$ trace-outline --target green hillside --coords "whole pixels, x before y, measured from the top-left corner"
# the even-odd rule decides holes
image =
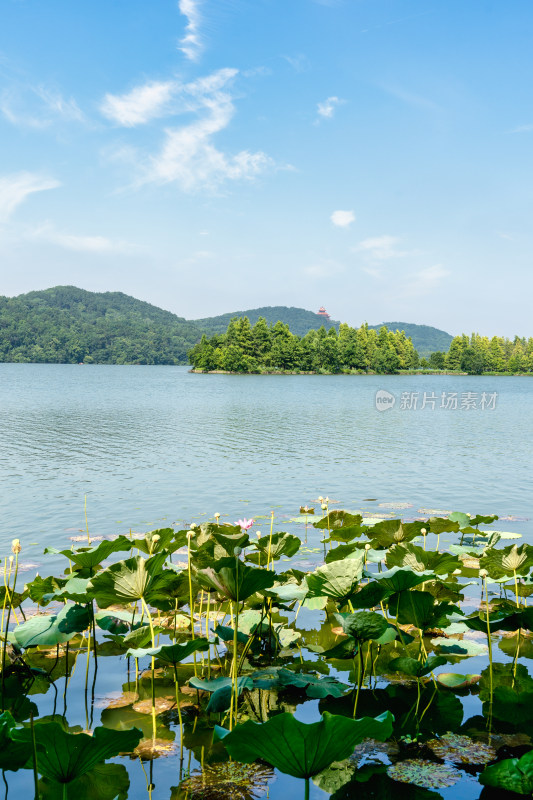
[[[386,326],[389,330],[403,330],[407,336],[411,338],[414,346],[421,358],[427,357],[430,353],[438,351],[447,352],[454,337],[446,332],[430,326],[401,322],[384,322],[379,325],[370,325],[369,327],[378,331],[382,325]]]
[[[70,286],[59,286],[10,298],[0,296],[0,361],[20,362],[56,363],[145,364],[187,364],[187,352],[199,339],[202,333],[196,325],[159,308],[119,292],[94,293]]]
[[[270,326],[280,321],[289,326],[292,334],[302,337],[310,330],[314,329],[318,330],[323,324],[326,329],[335,326],[338,330],[339,323],[335,321],[328,321],[314,312],[295,307],[277,306],[264,307],[233,312],[213,317],[193,320],[193,322],[211,335],[225,333],[232,318],[236,317],[240,318],[247,317],[253,326],[262,316]]]

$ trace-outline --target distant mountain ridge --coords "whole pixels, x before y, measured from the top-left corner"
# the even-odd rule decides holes
[[[275,306],[257,308],[194,320],[187,320],[163,309],[120,292],[93,292],[71,286],[58,286],[40,291],[36,291],[10,298],[0,296],[0,362],[134,364],[187,364],[189,352],[205,332],[208,336],[225,333],[231,318],[247,316],[253,325],[262,316],[272,325],[279,321],[288,325],[292,333],[302,337],[311,329],[339,327],[340,322],[327,319],[314,312],[297,307]],[[450,334],[428,326],[394,322],[384,324],[392,330],[405,330],[422,358],[435,350],[447,351],[452,338]],[[368,326],[379,330],[381,325]]]

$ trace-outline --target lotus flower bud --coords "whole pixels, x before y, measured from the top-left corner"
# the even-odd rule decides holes
[[[237,547],[234,548],[234,553],[236,557],[238,557],[240,556],[242,552],[242,548],[237,546]]]
[[[425,536],[427,533],[427,529],[425,528],[421,528],[421,534]]]
[[[190,526],[190,530],[193,531],[197,529],[198,527],[199,526],[195,523],[192,523]]]
[[[221,515],[218,512],[214,514],[214,516],[218,524],[218,521]]]
[[[321,505],[321,509],[323,510],[327,510],[327,504],[323,503]]]
[[[19,539],[14,539],[12,542],[12,553],[17,554],[21,552],[21,548],[20,541]]]
[[[259,539],[261,538],[261,534],[258,530],[256,533],[257,538]]]
[[[329,503],[329,498],[327,495],[324,501],[325,503]]]
[[[319,502],[321,502],[322,503],[324,499],[322,496],[319,496],[318,498]]]
[[[187,539],[190,541],[194,535],[194,532],[191,530],[187,532]]]
[[[159,541],[161,537],[160,536],[159,534],[155,534],[152,538],[152,542],[155,543]]]
[[[14,557],[12,554],[9,558],[10,565],[12,565],[14,558]]]
[[[365,544],[365,548],[363,548],[367,551],[371,549],[371,545],[372,544],[369,543]]]
[[[488,577],[488,571],[485,569],[480,569],[479,572],[479,576],[482,578],[484,578]]]

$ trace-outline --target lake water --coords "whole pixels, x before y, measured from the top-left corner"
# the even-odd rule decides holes
[[[43,545],[69,545],[69,538],[84,529],[84,495],[87,499],[90,533],[106,535],[198,520],[218,512],[230,520],[266,514],[293,515],[301,505],[327,495],[352,510],[385,511],[378,503],[411,504],[395,515],[420,516],[419,509],[460,510],[524,518],[533,517],[531,482],[533,431],[533,381],[526,377],[386,376],[247,376],[189,374],[187,367],[40,365],[0,364],[0,531],[3,549],[14,536],[22,539],[25,560],[39,563]],[[396,397],[394,407],[382,412],[376,409],[376,392],[387,391]],[[532,542],[529,524],[514,520],[498,527],[521,531]]]

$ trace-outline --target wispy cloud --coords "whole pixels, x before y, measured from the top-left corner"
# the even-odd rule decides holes
[[[368,238],[362,241],[354,248],[354,252],[361,252],[365,253],[372,258],[379,261],[402,257],[409,255],[408,251],[398,249],[397,246],[400,241],[398,237],[387,235]]]
[[[442,112],[443,108],[431,99],[397,86],[383,85],[381,88],[387,93],[404,103],[410,106],[432,112]]]
[[[533,124],[523,124],[525,125],[521,125],[514,128],[509,131],[511,133],[525,133],[532,132],[533,130]]]
[[[49,222],[40,226],[29,233],[29,238],[53,244],[68,250],[97,254],[110,253],[119,253],[130,252],[135,249],[134,246],[126,242],[110,239],[106,237],[97,235],[78,235],[62,232],[55,229]]]
[[[201,19],[199,8],[200,4],[199,0],[179,0],[178,4],[180,13],[187,18],[187,23],[185,29],[185,34],[180,41],[179,48],[189,60],[196,61],[198,60],[203,49],[203,43],[200,31]]]
[[[311,63],[307,56],[303,53],[299,53],[294,55],[286,55],[280,56],[298,73],[304,73],[310,71],[311,67]]]
[[[142,86],[137,87],[128,93],[120,96],[110,94],[106,94],[100,108],[101,113],[109,119],[125,127],[132,127],[146,123],[152,119],[170,114],[169,104],[180,85],[173,81],[166,82],[150,82]]]
[[[355,220],[355,213],[351,210],[337,210],[332,213],[330,218],[332,223],[337,227],[346,228],[350,226]]]
[[[4,90],[0,95],[0,112],[13,125],[38,129],[48,128],[58,121],[77,122],[86,122],[86,117],[73,97],[65,99],[60,91],[43,86],[32,86],[28,87],[17,87]]]
[[[233,155],[225,154],[214,145],[213,138],[228,126],[235,113],[231,84],[238,72],[234,69],[226,68],[187,84],[172,82],[157,85],[158,89],[154,92],[154,84],[137,88],[123,97],[106,97],[105,104],[107,115],[130,127],[166,113],[176,115],[182,113],[197,114],[197,120],[180,127],[166,127],[165,139],[158,153],[143,158],[134,150],[121,148],[120,158],[130,157],[131,162],[142,165],[135,184],[177,182],[185,192],[199,189],[216,190],[225,180],[252,179],[274,163],[265,153],[243,150]]]
[[[319,118],[326,119],[331,119],[334,115],[337,107],[345,103],[346,101],[336,96],[329,96],[326,100],[322,102],[317,104],[317,113]]]
[[[401,293],[407,296],[415,296],[424,295],[430,293],[440,286],[444,279],[451,275],[450,271],[444,268],[439,264],[424,268],[413,274],[410,279],[406,282],[404,289]]]
[[[21,203],[31,194],[60,187],[61,183],[55,179],[34,173],[27,172],[18,173],[0,177],[0,222],[6,222],[12,214]]]

